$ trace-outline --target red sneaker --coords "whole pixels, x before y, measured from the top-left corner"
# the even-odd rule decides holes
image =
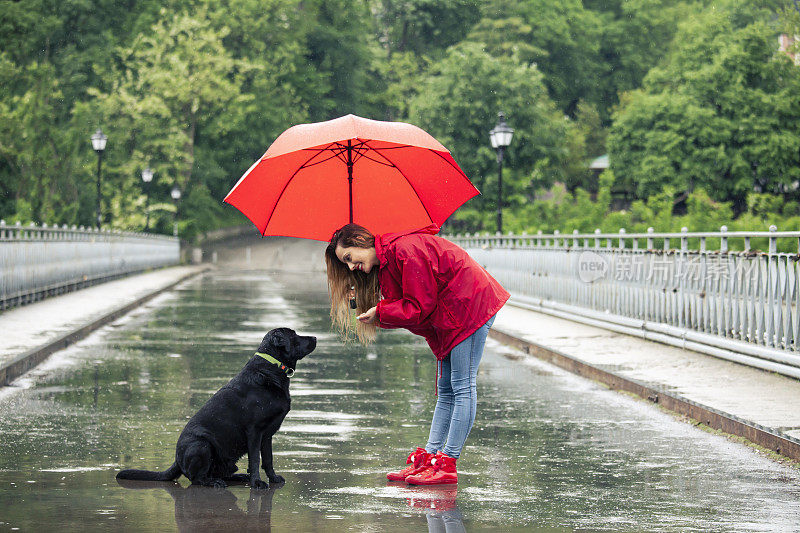
[[[416,474],[430,467],[430,460],[434,455],[429,453],[423,448],[419,447],[407,457],[407,463],[409,465],[398,472],[392,472],[387,474],[387,479],[391,481],[403,481],[410,475]]]
[[[448,456],[442,452],[438,452],[431,460],[431,468],[428,470],[415,475],[408,476],[405,480],[408,484],[418,485],[457,484],[458,478],[456,468],[456,459]]]

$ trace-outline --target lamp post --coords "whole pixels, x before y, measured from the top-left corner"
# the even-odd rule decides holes
[[[171,196],[175,204],[175,209],[173,229],[173,235],[176,236],[178,235],[177,226],[177,217],[178,203],[181,197],[181,191],[177,184],[176,184],[171,191]]]
[[[514,130],[507,125],[504,112],[498,113],[498,121],[495,127],[489,133],[491,145],[497,152],[498,174],[497,220],[497,231],[502,234],[502,179],[503,161],[505,149],[510,145]]]
[[[99,127],[96,132],[91,136],[91,140],[93,148],[98,154],[97,177],[97,187],[96,210],[96,225],[97,229],[100,229],[101,223],[101,167],[102,155],[105,148],[106,147],[107,137]]]
[[[150,185],[154,175],[153,171],[150,169],[148,165],[142,172],[141,176],[144,183],[146,195],[146,205],[145,209],[146,213],[146,221],[145,232],[149,232],[149,207]]]

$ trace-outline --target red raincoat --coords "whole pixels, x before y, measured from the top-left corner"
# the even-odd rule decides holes
[[[377,305],[377,317],[379,326],[387,329],[404,328],[425,338],[436,358],[440,361],[448,356],[453,347],[468,337],[494,316],[510,297],[509,293],[460,247],[435,235],[439,231],[435,224],[414,232],[375,235],[375,246],[379,265],[379,281],[383,298]]]

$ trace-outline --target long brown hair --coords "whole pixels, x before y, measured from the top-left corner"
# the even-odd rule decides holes
[[[325,251],[329,295],[331,300],[330,314],[333,326],[339,331],[346,340],[351,340],[353,333],[361,343],[367,345],[375,339],[377,327],[373,324],[365,324],[354,319],[351,313],[350,302],[352,288],[355,288],[356,314],[360,314],[377,305],[380,298],[378,267],[373,267],[369,273],[357,270],[352,272],[346,264],[340,261],[335,253],[337,246],[347,247],[374,248],[376,239],[367,229],[359,225],[350,223],[344,226],[334,233]]]

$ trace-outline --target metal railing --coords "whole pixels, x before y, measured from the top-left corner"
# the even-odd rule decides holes
[[[681,233],[626,233],[624,229],[615,234],[589,234],[485,235],[448,237],[463,247],[511,292],[517,305],[691,349],[769,370],[800,378],[800,267],[800,231],[780,232],[773,225],[767,232],[730,232],[723,226],[719,232],[689,233],[685,227]],[[750,249],[756,238],[767,244],[767,251]],[[779,239],[784,248],[796,249],[798,253],[778,252]],[[714,250],[706,245],[714,242]]]
[[[0,220],[0,309],[28,303],[50,295],[61,293],[144,270],[178,263],[180,258],[179,239],[167,236],[70,227],[23,225],[9,225]]]

